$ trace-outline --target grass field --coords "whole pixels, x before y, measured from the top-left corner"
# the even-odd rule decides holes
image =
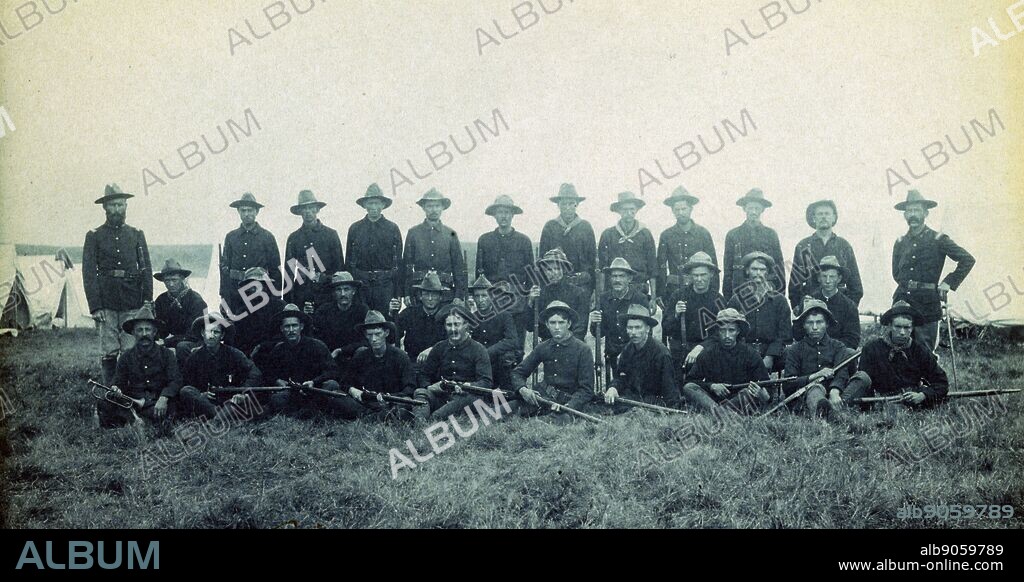
[[[274,418],[241,424],[216,437],[158,434],[153,428],[100,431],[92,426],[94,403],[84,391],[85,379],[99,376],[94,331],[74,330],[0,338],[0,384],[4,418],[0,423],[0,527],[168,528],[371,527],[453,528],[614,527],[828,527],[851,528],[937,527],[1021,527],[1024,508],[1024,400],[1018,395],[962,400],[930,414],[895,410],[861,414],[846,412],[832,425],[784,414],[768,419],[744,419],[740,422],[707,416],[665,417],[637,410],[597,424],[557,426],[542,420],[505,419],[484,427],[414,469],[401,469],[392,480],[388,451],[411,440],[423,455],[430,449],[422,427],[381,425],[372,423]],[[1024,347],[990,342],[961,347],[960,389],[1022,386]],[[1015,517],[947,520],[900,518],[900,508],[942,504],[1014,506]],[[181,459],[162,467],[153,462],[160,455]]]

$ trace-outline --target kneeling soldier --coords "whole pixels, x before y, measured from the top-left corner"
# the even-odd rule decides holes
[[[406,409],[399,406],[384,403],[382,398],[374,398],[364,391],[412,398],[416,388],[415,377],[410,359],[405,352],[396,346],[388,343],[389,339],[397,335],[397,326],[388,320],[378,311],[369,310],[363,322],[355,326],[358,331],[363,334],[369,347],[361,347],[357,349],[348,367],[347,382],[348,394],[361,403],[366,409],[364,413],[373,414],[378,420],[386,420],[392,418],[411,419],[411,413]]]
[[[241,351],[223,343],[225,319],[220,314],[209,316],[199,316],[191,327],[202,327],[202,345],[192,350],[183,367],[184,386],[179,393],[183,400],[178,412],[185,416],[201,416],[212,420],[219,412],[226,413],[233,407],[247,409],[250,404],[247,399],[255,396],[238,393],[231,395],[213,393],[212,388],[245,387],[259,386],[261,371]]]
[[[551,337],[537,345],[512,372],[512,382],[522,400],[521,414],[535,414],[540,412],[540,405],[536,398],[538,395],[559,404],[578,410],[593,399],[594,357],[589,346],[572,334],[571,327],[580,318],[576,311],[563,302],[553,301],[541,314],[541,319],[545,324]],[[527,379],[540,364],[544,364],[544,380],[543,385],[527,388]]]
[[[494,382],[497,388],[506,389],[510,387],[510,370],[521,361],[523,345],[511,310],[499,311],[492,301],[491,288],[496,293],[502,293],[501,288],[494,285],[482,274],[469,288],[472,295],[476,310],[472,317],[472,337],[486,348],[490,358]]]
[[[644,305],[631,305],[625,314],[619,316],[621,323],[625,327],[629,342],[620,353],[616,367],[617,373],[604,395],[606,403],[615,405],[615,399],[620,395],[627,398],[678,409],[680,398],[680,392],[675,380],[672,358],[667,347],[651,338],[651,332],[658,322]],[[616,411],[625,411],[629,409],[624,407]]]
[[[796,324],[804,328],[806,335],[802,340],[787,348],[785,356],[785,377],[797,377],[783,387],[788,397],[802,387],[811,384],[811,388],[804,393],[803,404],[806,414],[830,419],[835,410],[842,402],[841,395],[846,390],[858,394],[871,384],[871,379],[863,371],[850,374],[851,364],[838,369],[833,368],[855,353],[839,340],[828,337],[827,328],[837,324],[827,305],[821,301],[806,296],[803,305],[803,310],[796,318]]]
[[[430,350],[420,374],[420,388],[415,391],[416,398],[429,403],[415,408],[416,418],[423,420],[428,418],[442,419],[472,404],[479,396],[458,392],[452,394],[446,393],[441,380],[451,380],[468,383],[485,388],[493,388],[492,368],[486,348],[470,336],[467,313],[463,307],[448,305],[436,315],[444,324],[447,338],[435,344]]]
[[[758,350],[741,340],[749,330],[749,325],[743,315],[735,309],[728,308],[718,312],[716,319],[718,341],[712,343],[699,355],[688,377],[690,381],[683,388],[682,393],[689,403],[701,410],[710,411],[720,404],[742,413],[756,412],[769,402],[770,396],[764,387],[757,383],[769,380],[769,372]],[[731,387],[739,387],[738,391]]]
[[[903,394],[903,403],[915,407],[932,407],[942,402],[948,391],[948,381],[946,373],[939,365],[935,356],[924,342],[912,340],[914,329],[923,325],[923,316],[907,302],[898,301],[879,318],[883,328],[881,337],[873,338],[864,345],[860,363],[860,369],[870,377],[871,383],[856,390],[847,390],[842,396],[847,402],[864,397]]]

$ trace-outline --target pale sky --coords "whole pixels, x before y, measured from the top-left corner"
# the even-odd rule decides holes
[[[1024,13],[1013,1],[814,1],[799,15],[784,1],[767,35],[751,40],[740,20],[758,37],[767,29],[758,11],[767,1],[710,2],[544,0],[544,4],[500,0],[437,2],[319,1],[304,15],[310,1],[72,2],[53,15],[37,0],[38,17],[27,13],[26,0],[0,2],[0,103],[17,129],[0,137],[0,242],[80,245],[87,230],[103,222],[102,209],[92,204],[109,181],[139,195],[129,203],[128,222],[144,230],[151,244],[219,242],[238,220],[228,203],[247,189],[266,205],[259,220],[276,234],[281,245],[300,220],[288,212],[299,190],[309,188],[328,204],[320,217],[343,234],[363,213],[353,202],[375,180],[390,193],[392,166],[415,182],[401,185],[388,216],[406,230],[422,219],[415,198],[435,186],[455,201],[444,220],[470,242],[495,225],[482,211],[497,194],[511,194],[526,210],[515,226],[536,240],[544,222],[557,212],[548,200],[563,182],[573,182],[586,199],[579,211],[601,231],[616,220],[608,206],[622,189],[641,193],[637,170],[680,172],[672,150],[700,135],[713,147],[724,118],[739,126],[744,108],[757,128],[663,184],[643,189],[648,206],[638,215],[657,237],[673,220],[661,200],[680,183],[702,199],[694,218],[711,230],[721,255],[726,231],[743,221],[735,200],[752,187],[760,187],[775,204],[763,219],[779,231],[787,259],[797,241],[809,234],[803,209],[817,198],[835,198],[841,215],[836,232],[852,241],[869,285],[867,304],[884,308],[893,289],[888,263],[893,242],[907,227],[892,205],[906,194],[905,183],[891,196],[885,180],[889,166],[940,204],[929,219],[980,259],[968,286],[975,292],[1010,275],[1024,289],[1021,207],[1024,38],[1007,12]],[[948,163],[929,173],[921,149],[949,134],[961,149],[972,118],[987,125],[993,108],[1005,126],[964,154],[951,153]],[[478,119],[492,127],[496,108],[507,124],[464,155],[454,151],[449,133],[466,149],[465,127]],[[214,156],[201,141],[204,134],[217,149],[229,118],[244,128],[248,108],[261,127]],[[206,161],[173,180],[162,174],[160,159],[174,175],[183,170],[176,149],[197,140]],[[425,149],[445,139],[452,163],[419,180],[408,171],[407,159],[422,173],[433,171]],[[143,194],[143,167],[165,180]],[[284,10],[274,31],[262,10]],[[988,37],[975,55],[972,26]],[[478,27],[496,41],[478,47]],[[525,30],[521,30],[511,9],[518,4]],[[726,53],[726,27],[737,35]],[[912,178],[903,166],[904,158],[920,178]]]

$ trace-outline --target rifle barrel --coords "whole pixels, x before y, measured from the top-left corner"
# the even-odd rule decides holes
[[[627,398],[617,397],[615,402],[621,402],[624,404],[635,407],[647,409],[667,414],[686,414],[689,412],[679,409],[650,404],[645,402],[628,399]]]
[[[291,389],[289,387],[273,386],[243,387],[228,387],[213,387],[208,390],[216,394],[227,394],[253,392],[273,392]]]
[[[779,409],[783,407],[803,394],[817,382],[811,382],[796,391],[779,403],[761,415],[762,416],[767,416]],[[861,350],[857,350],[849,357],[837,365],[833,367],[834,370],[838,370],[846,366],[861,355]]]
[[[563,411],[575,416],[597,423],[602,421],[598,418],[593,416],[557,403],[544,398],[538,395],[536,398],[538,402],[549,406],[556,411]],[[453,381],[454,380],[445,380],[445,382],[455,385],[467,392],[473,392],[493,395],[497,393],[508,396],[508,392],[498,389],[492,389],[476,386],[469,383]]]

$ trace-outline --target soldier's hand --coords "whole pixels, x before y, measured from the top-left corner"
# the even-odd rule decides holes
[[[279,379],[275,382],[277,386],[284,387],[288,387],[289,385],[288,381],[284,379]]]
[[[925,401],[926,397],[925,393],[919,392],[908,392],[904,393],[902,401],[905,403],[912,405],[919,405]]]
[[[157,401],[154,407],[154,413],[157,418],[163,418],[166,416],[168,407],[168,398],[164,396],[160,396]]]
[[[595,310],[590,313],[590,323],[602,323],[602,315],[601,311]]]
[[[714,395],[720,398],[726,398],[729,394],[729,390],[726,384],[719,383],[715,383],[710,386],[710,388]]]
[[[309,301],[305,301],[303,309],[303,313],[307,315],[311,315],[314,314],[314,307],[312,302]]]
[[[433,394],[439,394],[444,392],[440,382],[435,382],[427,387],[427,390]]]
[[[771,371],[774,366],[774,357],[772,356],[766,356],[763,358],[763,362],[766,368],[770,371]]]
[[[940,294],[944,297],[952,290],[949,284],[945,282],[943,282],[938,285],[937,289]]]
[[[97,310],[91,313],[93,320],[101,324],[104,323],[105,319],[103,310]]]
[[[686,313],[686,303],[683,301],[678,301],[675,305],[675,312],[677,317],[681,315]]]
[[[705,347],[698,345],[693,348],[687,355],[684,363],[688,366],[693,365],[703,351]]]
[[[234,395],[230,398],[228,402],[236,406],[240,407],[246,404],[248,398],[247,394],[240,393]]]
[[[406,296],[403,298],[403,302],[406,307],[408,307],[412,305],[412,301],[411,296]]]
[[[530,298],[539,298],[541,294],[541,290],[539,286],[535,285],[533,285],[530,290],[529,295]]]
[[[401,310],[402,304],[401,300],[397,298],[392,298],[389,303],[389,311],[396,312]]]
[[[213,401],[217,398],[214,392],[208,390],[208,391],[203,392],[202,395],[207,399],[211,401]]]
[[[656,299],[657,298],[653,299],[649,302],[649,309],[652,316],[656,313],[658,308],[658,304]]]
[[[452,304],[459,307],[465,307],[465,301],[462,299],[457,297],[452,300]]]
[[[536,397],[537,397],[538,393],[536,391],[524,386],[518,390],[520,395],[526,403],[532,406],[539,406],[539,403]]]
[[[824,379],[829,379],[833,377],[835,373],[834,369],[826,367],[813,374],[808,379],[813,382],[814,381]]]
[[[831,389],[829,392],[829,400],[834,407],[838,407],[842,406],[843,402],[841,398],[841,392],[837,389]]]
[[[425,363],[430,353],[432,348],[427,348],[420,353],[417,357],[416,361],[420,364]]]
[[[363,391],[359,390],[354,387],[350,387],[347,392],[351,397],[360,402],[362,402]]]
[[[744,389],[746,395],[752,398],[756,398],[758,394],[760,386],[754,382],[750,382]]]
[[[610,405],[614,404],[615,400],[618,396],[617,388],[613,387],[609,387],[605,392],[604,397],[605,402]]]
[[[306,388],[314,388],[314,383],[311,379],[310,381],[306,381],[301,383],[302,386]]]

